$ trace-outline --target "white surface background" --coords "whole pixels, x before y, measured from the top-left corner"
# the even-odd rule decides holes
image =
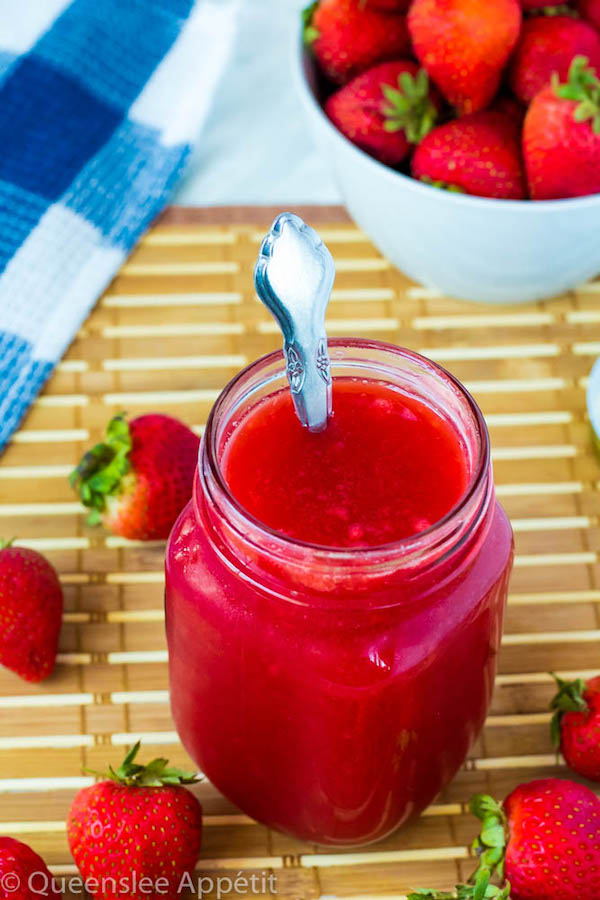
[[[220,0],[237,8],[237,30],[232,58],[217,86],[209,115],[198,141],[189,169],[174,198],[173,203],[194,206],[215,205],[331,203],[341,202],[339,194],[307,128],[302,107],[293,87],[290,59],[299,25],[299,12],[309,0]]]

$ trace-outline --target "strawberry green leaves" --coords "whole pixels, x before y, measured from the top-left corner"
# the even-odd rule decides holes
[[[130,470],[129,454],[132,447],[132,443],[129,426],[123,415],[118,415],[108,423],[105,439],[86,453],[70,477],[70,485],[78,491],[82,504],[92,510],[87,521],[90,525],[98,524],[106,507],[106,498],[120,491],[122,479]]]
[[[168,766],[168,760],[159,757],[144,765],[134,762],[142,743],[138,741],[127,754],[123,762],[115,771],[111,765],[106,773],[90,772],[90,773],[126,786],[141,787],[159,787],[167,785],[179,785],[196,783],[199,779],[195,773],[190,773],[180,769]]]
[[[468,884],[458,885],[454,892],[448,892],[425,889],[416,890],[408,895],[407,900],[510,900],[510,884],[504,881],[504,856],[506,841],[506,817],[501,805],[490,796],[478,793],[471,799],[471,812],[483,822],[480,834],[473,844],[473,848],[479,859],[479,865]],[[491,883],[493,877],[501,882],[500,886]]]
[[[589,67],[587,58],[583,56],[576,56],[573,61],[570,68],[567,83],[561,84],[557,76],[553,77],[553,88],[555,93],[559,98],[573,101],[577,103],[573,116],[576,122],[580,123],[590,121],[593,133],[600,134],[600,82],[594,70]]]
[[[492,876],[497,875],[501,881],[504,876],[504,857],[506,842],[506,817],[500,804],[490,796],[483,794],[476,794],[471,801],[471,812],[482,821],[482,830],[474,842],[473,848],[479,859],[479,866],[475,874],[477,878],[483,880],[487,877],[488,884]]]
[[[552,701],[551,708],[554,712],[551,723],[551,729],[552,739],[555,747],[559,748],[561,743],[561,726],[563,715],[567,712],[588,712],[589,708],[584,696],[586,689],[586,683],[581,679],[577,679],[568,683],[554,674],[553,675],[559,689]]]
[[[411,892],[407,895],[407,900],[510,900],[510,884],[503,887],[498,887],[493,885],[489,885],[483,889],[482,894],[476,885],[458,885],[455,892],[451,892],[423,889]]]
[[[389,132],[404,131],[407,139],[410,143],[418,144],[434,127],[437,117],[437,108],[431,99],[428,73],[422,68],[414,78],[409,72],[403,72],[398,76],[398,89],[382,84],[382,91],[386,101],[382,109],[385,118],[384,129]]]
[[[305,46],[310,46],[319,36],[319,32],[312,23],[314,13],[319,4],[319,0],[315,0],[315,2],[310,3],[301,13],[303,28],[303,38]]]

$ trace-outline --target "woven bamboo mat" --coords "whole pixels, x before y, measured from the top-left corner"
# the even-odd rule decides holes
[[[81,767],[100,768],[120,760],[127,745],[142,737],[146,755],[164,753],[179,764],[188,763],[172,726],[167,699],[167,670],[163,623],[163,546],[128,543],[88,528],[65,479],[86,446],[97,440],[108,417],[117,411],[167,410],[201,429],[219,389],[243,364],[280,345],[275,326],[253,295],[252,270],[265,222],[237,214],[237,224],[192,224],[193,216],[172,216],[153,229],[112,284],[0,462],[0,532],[46,553],[63,576],[67,609],[57,672],[43,687],[29,687],[4,670],[0,671],[0,831],[29,841],[59,873],[73,872],[64,829],[65,813],[76,788],[89,782]],[[333,210],[325,223],[316,210],[303,212],[319,228],[336,257],[338,274],[328,318],[329,334],[377,337],[420,350],[446,366],[467,385],[483,408],[491,431],[498,493],[513,522],[518,549],[493,708],[481,738],[457,779],[421,820],[377,845],[359,852],[327,852],[271,832],[243,816],[206,783],[198,788],[207,817],[201,870],[213,873],[274,872],[281,898],[400,898],[410,886],[450,887],[471,869],[468,849],[475,827],[464,807],[473,791],[485,789],[501,797],[520,780],[559,772],[549,739],[547,706],[553,690],[547,671],[584,675],[600,669],[599,465],[593,455],[585,413],[584,385],[594,357],[600,353],[600,284],[590,284],[554,302],[514,307],[489,307],[452,301],[412,284],[380,257],[366,237]]]

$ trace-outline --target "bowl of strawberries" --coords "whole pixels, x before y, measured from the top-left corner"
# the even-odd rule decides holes
[[[411,278],[446,295],[488,302],[525,302],[560,295],[600,272],[600,100],[600,0],[573,0],[567,5],[549,6],[549,0],[318,0],[303,12],[302,40],[296,59],[300,92],[316,137],[330,162],[350,214],[386,256]]]

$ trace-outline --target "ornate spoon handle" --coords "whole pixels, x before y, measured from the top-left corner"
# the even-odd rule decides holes
[[[254,275],[256,290],[260,298],[276,319],[283,333],[288,378],[297,414],[303,425],[316,432],[323,430],[332,411],[332,393],[330,364],[325,327],[325,315],[335,276],[335,267],[331,254],[317,233],[293,213],[282,213],[276,219],[261,245]]]

